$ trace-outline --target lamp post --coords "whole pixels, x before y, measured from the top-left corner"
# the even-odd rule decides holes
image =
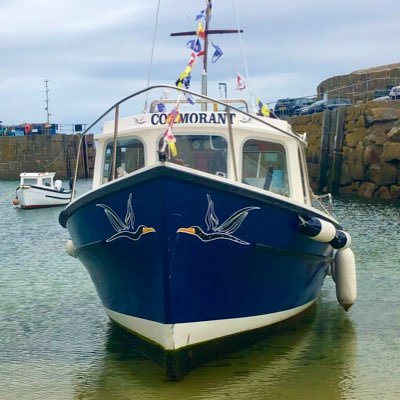
[[[49,112],[49,96],[48,98],[49,89],[48,85],[49,79],[46,79],[44,80],[45,84],[45,88],[46,96],[45,101],[46,105],[45,109],[47,116],[47,122],[45,127],[45,131],[47,135],[48,131],[50,124],[50,116],[51,114]]]

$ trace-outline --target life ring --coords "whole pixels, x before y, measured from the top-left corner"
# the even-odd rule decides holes
[[[29,135],[31,133],[32,129],[32,128],[31,124],[27,123],[26,123],[24,127],[24,129],[25,135]]]

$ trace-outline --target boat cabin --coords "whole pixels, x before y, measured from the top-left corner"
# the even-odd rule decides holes
[[[26,172],[20,174],[20,186],[29,186],[44,187],[48,187],[49,189],[53,189],[60,190],[62,185],[61,181],[57,180],[54,182],[55,173],[51,173],[47,172],[43,173],[24,173]]]
[[[291,132],[290,126],[286,121],[263,117],[257,119],[267,119],[270,126],[266,134],[266,126],[260,121],[239,113],[231,113],[231,135],[227,126],[227,116],[226,112],[207,111],[203,112],[180,112],[181,119],[179,123],[174,124],[173,131],[177,153],[174,157],[167,151],[167,162],[213,175],[223,179],[227,178],[252,187],[258,190],[266,190],[274,194],[293,199],[306,204],[310,204],[310,195],[307,189],[308,185],[303,144],[298,138],[285,134],[285,130]],[[132,117],[121,118],[118,122],[118,138],[114,141],[114,121],[106,122],[103,128],[103,133],[95,137],[97,141],[95,174],[93,184],[94,189],[112,180],[113,143],[117,144],[115,178],[120,178],[125,175],[159,162],[159,151],[163,149],[166,113],[151,113]]]

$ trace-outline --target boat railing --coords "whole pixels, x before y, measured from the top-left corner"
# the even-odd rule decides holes
[[[112,160],[112,177],[115,177],[116,146],[118,131],[118,125],[120,109],[121,105],[131,99],[147,92],[157,89],[167,89],[174,90],[191,96],[195,96],[198,100],[203,102],[203,108],[205,103],[214,104],[222,106],[228,115],[227,121],[229,134],[230,147],[234,150],[233,141],[233,135],[230,114],[233,111],[240,113],[250,120],[254,120],[275,130],[281,133],[291,137],[297,140],[304,145],[306,144],[304,137],[296,134],[290,130],[283,129],[270,122],[265,117],[249,113],[248,107],[244,110],[231,104],[231,101],[237,103],[237,100],[217,99],[185,89],[170,85],[162,84],[151,86],[136,92],[120,100],[102,114],[91,124],[87,127],[81,135],[78,147],[76,164],[73,181],[71,202],[76,194],[76,183],[82,147],[83,139],[91,130],[95,126],[110,113],[114,111],[114,140]],[[231,154],[234,161],[234,177],[237,181],[238,174],[235,154]],[[160,98],[156,101],[160,102]],[[145,114],[148,111],[144,110]]]
[[[332,194],[330,193],[325,194],[321,195],[317,195],[312,192],[311,194],[311,198],[314,206],[322,211],[331,215],[332,215],[333,211],[333,207]]]
[[[161,99],[157,100],[153,100],[151,104],[150,105],[149,112],[152,113],[158,112],[156,108],[159,103],[161,102],[164,104],[175,104],[177,100],[173,99]],[[244,107],[246,112],[249,113],[249,107],[247,101],[246,101],[242,99],[224,99],[224,103],[227,104],[243,104],[243,108]],[[208,105],[212,105],[216,104],[214,100],[212,99],[198,99],[200,100],[196,100],[196,103]],[[188,100],[183,99],[179,102],[190,104]]]

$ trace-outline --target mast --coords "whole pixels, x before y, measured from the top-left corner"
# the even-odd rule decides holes
[[[208,35],[213,34],[241,33],[243,32],[243,30],[231,29],[219,29],[213,30],[209,29],[209,24],[211,17],[212,4],[212,0],[207,0],[207,3],[205,11],[205,29],[204,48],[203,67],[201,83],[201,94],[208,96],[207,95],[207,84],[208,62],[208,47],[209,42],[208,39]],[[196,35],[197,31],[188,31],[184,32],[171,33],[170,36],[191,36]]]
[[[208,37],[209,23],[211,15],[211,11],[212,7],[211,0],[207,0],[206,12],[205,27],[204,51],[203,64],[203,68],[201,80],[201,92],[203,95],[207,95],[207,82],[208,62],[208,42],[209,44]]]

